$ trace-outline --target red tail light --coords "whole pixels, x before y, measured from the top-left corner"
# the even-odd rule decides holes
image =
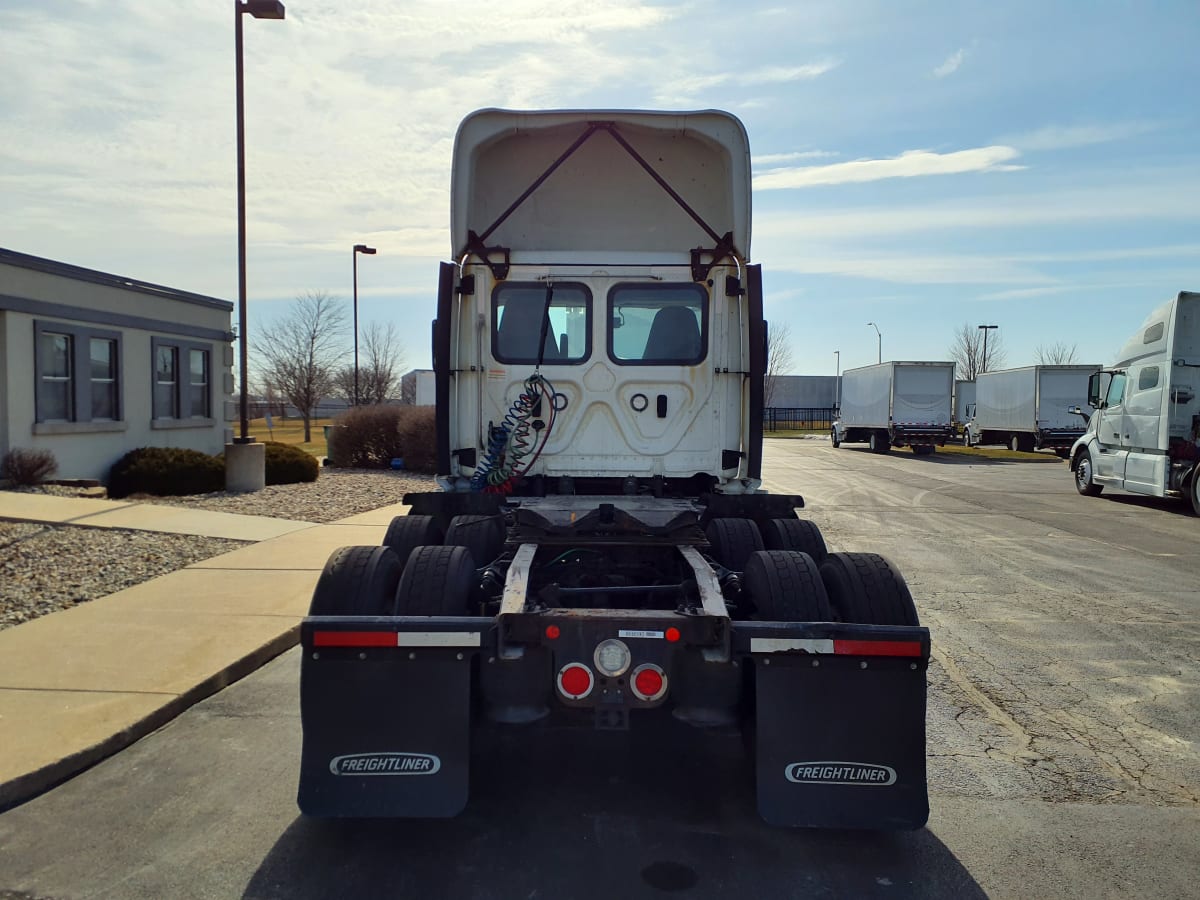
[[[560,670],[557,677],[557,685],[560,692],[570,699],[581,699],[589,695],[594,686],[594,678],[592,672],[585,666],[579,663],[570,663]]]
[[[665,694],[667,687],[667,678],[662,669],[652,664],[645,664],[638,667],[634,672],[631,681],[631,686],[634,694],[640,699],[646,701],[656,701]]]

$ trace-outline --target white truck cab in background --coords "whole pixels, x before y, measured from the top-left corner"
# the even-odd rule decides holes
[[[1070,462],[1078,492],[1088,496],[1099,495],[1105,486],[1152,496],[1187,498],[1200,515],[1200,479],[1196,475],[1200,435],[1200,292],[1180,292],[1175,298],[1155,309],[1121,350],[1117,362],[1093,375],[1089,382],[1089,402],[1094,408],[1087,431],[1073,444]]]

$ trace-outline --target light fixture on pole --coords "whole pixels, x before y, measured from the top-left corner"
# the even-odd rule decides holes
[[[882,363],[881,334],[879,329],[875,322],[869,322],[868,325],[875,328],[877,333],[878,349],[878,357],[877,362]]]
[[[359,334],[357,308],[358,304],[357,289],[357,254],[362,253],[368,255],[373,255],[377,253],[377,249],[361,244],[356,244],[353,248],[353,319],[354,341],[354,405],[358,406],[360,402],[359,381],[359,359],[358,338]]]
[[[986,372],[988,363],[987,348],[988,331],[996,329],[1000,326],[994,325],[979,325],[978,329],[983,331],[983,340],[982,353],[978,372]]]
[[[840,350],[835,350],[835,410],[840,409]]]
[[[252,443],[254,439],[248,436],[248,394],[247,371],[248,349],[247,324],[245,177],[245,165],[242,13],[247,13],[259,19],[284,19],[285,6],[277,0],[235,0],[236,110],[237,178],[239,311],[238,339],[239,345],[240,419],[240,436],[234,443]]]

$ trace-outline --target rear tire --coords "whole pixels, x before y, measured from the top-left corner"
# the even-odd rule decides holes
[[[886,432],[880,431],[871,431],[868,442],[870,451],[879,454],[886,454],[891,450],[890,439]]]
[[[382,541],[383,545],[392,548],[400,562],[402,570],[406,563],[411,552],[416,546],[431,545],[438,545],[442,543],[442,535],[433,517],[425,515],[406,515],[393,518]]]
[[[705,530],[713,557],[726,568],[739,572],[743,571],[749,556],[754,552],[764,550],[763,540],[754,522],[750,519],[732,518],[717,518],[710,521]]]
[[[309,616],[355,616],[392,615],[396,590],[401,576],[401,564],[393,550],[385,546],[350,546],[335,550],[327,562],[317,582],[309,608]]]
[[[470,614],[469,601],[475,578],[475,564],[469,551],[461,546],[419,546],[413,550],[395,591],[395,615],[410,616],[461,616]]]
[[[907,585],[898,570],[884,557],[871,553],[830,553],[820,568],[820,574],[827,591],[833,614],[838,621],[849,623],[900,626],[918,626],[919,621],[916,609]]]
[[[452,518],[446,531],[443,543],[447,546],[457,546],[467,548],[476,566],[481,567],[488,565],[499,556],[504,546],[505,534],[503,520],[500,516],[468,515],[459,515]]]
[[[1079,494],[1086,496],[1100,496],[1104,486],[1094,483],[1094,466],[1089,451],[1085,449],[1080,452],[1074,472],[1076,488]]]
[[[748,559],[742,580],[744,590],[754,605],[758,620],[781,622],[832,622],[832,611],[818,565],[807,553],[784,550],[766,550],[752,553]]]
[[[809,520],[780,518],[767,521],[760,528],[765,550],[784,550],[806,553],[819,565],[828,553],[826,544],[817,525]]]
[[[1200,472],[1194,469],[1192,478],[1189,484],[1189,496],[1194,514],[1200,517]]]

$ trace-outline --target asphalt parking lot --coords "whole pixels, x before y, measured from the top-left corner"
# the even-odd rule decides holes
[[[553,733],[491,736],[474,747],[473,795],[465,815],[450,821],[323,823],[300,819],[293,802],[299,754],[298,656],[293,650],[128,749],[41,797],[0,816],[0,898],[409,896],[416,897],[787,897],[1190,897],[1200,877],[1200,664],[1200,563],[1195,552],[1200,522],[1181,505],[1124,496],[1080,498],[1063,463],[984,462],[958,456],[873,455],[850,446],[834,451],[825,440],[768,441],[765,470],[768,488],[806,496],[806,515],[819,524],[831,549],[881,552],[901,566],[933,637],[928,716],[931,817],[928,829],[913,833],[798,832],[769,828],[757,819],[740,739],[732,735]]]

